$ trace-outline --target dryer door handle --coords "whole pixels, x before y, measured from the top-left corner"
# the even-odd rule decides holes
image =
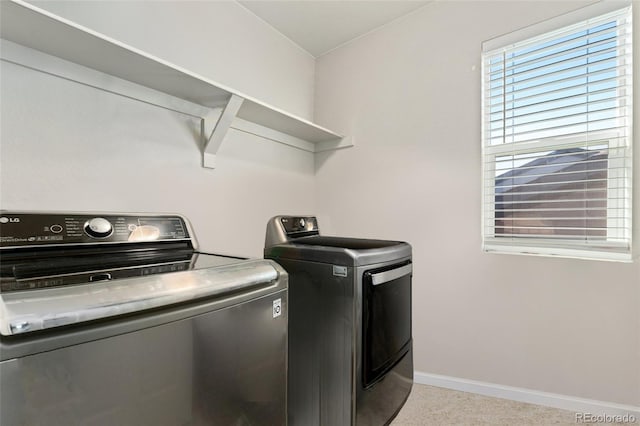
[[[379,285],[399,278],[408,274],[412,273],[412,265],[411,263],[401,267],[378,273],[371,275],[371,280],[373,285]]]

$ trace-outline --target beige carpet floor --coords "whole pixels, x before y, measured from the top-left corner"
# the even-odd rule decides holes
[[[577,425],[574,412],[496,398],[424,385],[414,384],[412,391],[405,405],[390,426],[408,426],[483,425],[508,426],[547,425]]]

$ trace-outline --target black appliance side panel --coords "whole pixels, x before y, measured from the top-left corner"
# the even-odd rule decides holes
[[[353,386],[355,370],[354,361],[354,267],[344,267],[347,276],[336,276],[333,272],[333,265],[329,264],[278,258],[277,262],[283,266],[289,275],[289,367],[288,386],[289,426],[349,425],[353,423],[354,414],[352,408],[355,391]]]
[[[281,425],[286,423],[287,290],[283,290],[261,298],[197,316],[131,332],[28,356],[6,360],[0,363],[0,425],[86,425],[157,426],[230,424],[237,425],[274,424]],[[274,318],[274,300],[281,298],[282,314]]]

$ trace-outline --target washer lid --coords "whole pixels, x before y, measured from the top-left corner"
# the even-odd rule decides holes
[[[0,294],[0,334],[6,336],[36,331],[140,312],[153,309],[210,298],[231,297],[242,291],[254,291],[259,288],[282,285],[280,278],[285,271],[273,262],[266,260],[244,260],[204,255],[200,255],[203,265],[197,269],[132,277],[109,281],[102,281],[97,284],[74,285],[46,288],[33,291],[17,291]]]
[[[396,260],[410,257],[412,249],[408,243],[399,241],[354,238],[326,236],[311,236],[298,238],[290,242],[273,246],[265,249],[265,257],[275,259],[280,258],[355,266],[367,265]]]

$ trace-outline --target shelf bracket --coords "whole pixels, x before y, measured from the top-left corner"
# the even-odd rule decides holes
[[[232,94],[222,112],[211,134],[208,137],[205,128],[205,120],[201,119],[201,130],[203,150],[203,167],[208,168],[215,168],[215,158],[218,150],[224,139],[244,100],[242,97]]]

